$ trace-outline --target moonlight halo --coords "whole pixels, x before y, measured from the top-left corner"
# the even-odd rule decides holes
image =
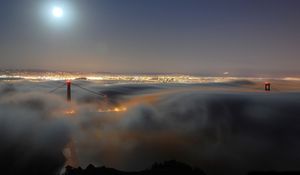
[[[63,9],[60,7],[54,7],[52,10],[52,15],[57,18],[59,18],[63,17]]]

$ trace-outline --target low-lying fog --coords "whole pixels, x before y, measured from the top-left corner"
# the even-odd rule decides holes
[[[147,168],[156,161],[162,161],[174,159],[202,168],[207,174],[244,173],[253,170],[299,170],[300,158],[300,83],[296,81],[272,81],[271,92],[264,92],[264,82],[239,81],[224,83],[187,84],[107,84],[100,81],[74,81],[72,88],[72,102],[66,102],[66,87],[62,87],[51,93],[48,92],[64,84],[64,81],[0,81],[0,168],[8,174],[23,174],[37,171],[42,175],[54,174],[62,169],[66,164],[77,165],[84,167],[91,163],[97,166],[103,165],[123,170],[139,170]],[[107,95],[102,97],[99,93]],[[76,85],[87,89],[82,89]]]

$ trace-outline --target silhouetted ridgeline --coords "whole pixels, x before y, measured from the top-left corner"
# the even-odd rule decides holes
[[[251,172],[247,174],[249,175],[299,175],[300,173],[300,172],[296,171],[259,171],[255,172]]]
[[[172,161],[167,161],[163,163],[154,163],[150,169],[148,169],[136,172],[130,172],[120,171],[112,168],[108,168],[104,166],[100,167],[94,167],[96,166],[90,164],[86,169],[82,169],[81,167],[77,168],[72,168],[74,167],[68,166],[66,168],[66,172],[62,175],[207,175],[202,170],[198,168],[194,168],[184,163],[179,162],[174,160],[170,160]],[[300,172],[292,172],[266,171],[252,171],[254,172],[249,172],[248,175],[280,175],[284,174],[293,175],[300,174]]]
[[[117,170],[112,168],[102,167],[96,167],[92,165],[90,165],[85,169],[80,168],[75,168],[68,166],[66,167],[66,171],[63,175],[155,175],[205,175],[205,174],[201,169],[195,168],[194,168],[186,164],[172,160],[173,161],[169,161],[162,163],[157,163],[153,164],[151,168],[142,171],[136,172],[126,172]]]

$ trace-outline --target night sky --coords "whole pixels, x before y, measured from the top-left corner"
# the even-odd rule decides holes
[[[68,0],[52,1],[40,0],[2,0],[0,7],[0,69],[38,69],[76,71],[91,71],[125,73],[180,73],[210,75],[221,75],[227,71],[232,75],[246,75],[287,76],[300,74],[300,9],[300,1],[296,0],[207,0]],[[64,16],[59,19],[52,16],[51,11],[54,6],[61,6],[64,10]]]

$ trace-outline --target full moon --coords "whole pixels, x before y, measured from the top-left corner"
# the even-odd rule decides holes
[[[52,15],[57,18],[61,18],[63,15],[63,9],[60,7],[54,7],[52,10]]]

